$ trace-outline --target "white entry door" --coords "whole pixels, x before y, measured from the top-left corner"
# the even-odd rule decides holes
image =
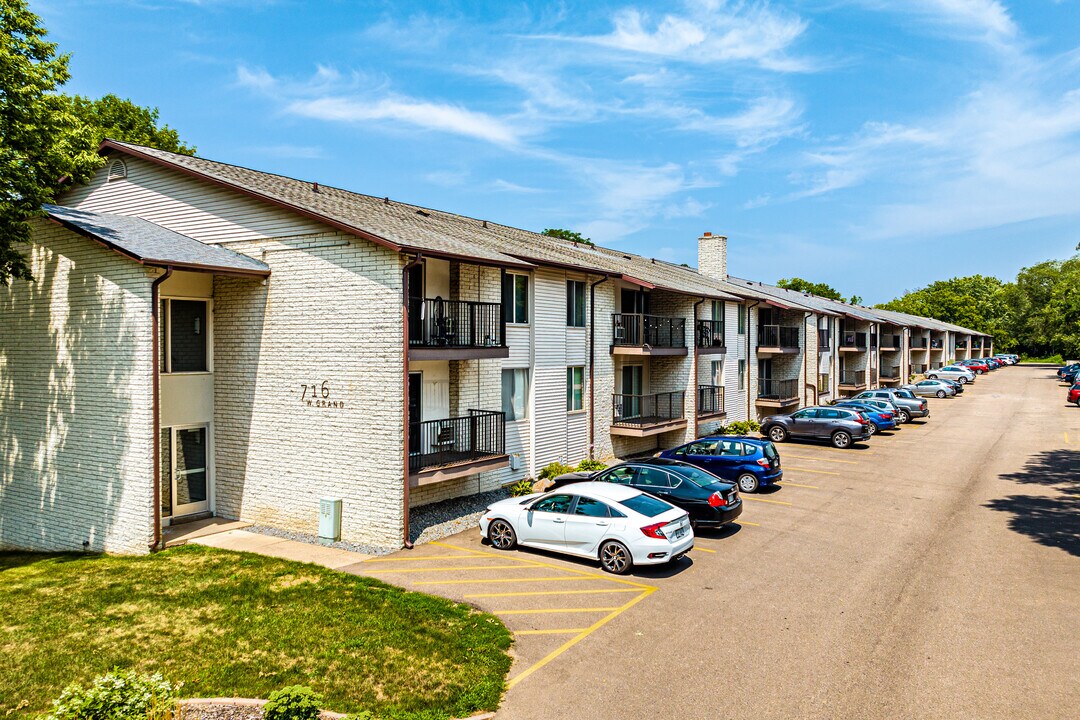
[[[162,433],[161,517],[177,517],[204,512],[210,510],[209,430],[206,425],[165,428]]]

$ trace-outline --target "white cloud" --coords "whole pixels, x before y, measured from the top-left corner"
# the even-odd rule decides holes
[[[505,192],[521,194],[533,194],[546,192],[539,188],[530,187],[510,182],[500,178],[495,180],[491,184],[491,189],[498,192]]]
[[[998,0],[917,0],[915,6],[922,6],[926,12],[934,13],[945,20],[993,37],[1008,38],[1017,35],[1018,29],[1007,9]]]
[[[809,60],[790,57],[787,52],[808,27],[806,21],[790,13],[773,9],[767,2],[728,2],[724,0],[687,0],[683,14],[671,13],[656,17],[638,9],[628,8],[617,11],[612,18],[613,30],[605,35],[545,35],[536,37],[589,44],[622,52],[696,63],[750,63],[775,71],[802,71],[811,68]]]

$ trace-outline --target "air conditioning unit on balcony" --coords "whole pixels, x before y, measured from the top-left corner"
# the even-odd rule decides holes
[[[521,453],[511,453],[509,456],[509,466],[511,470],[515,471],[520,470],[522,463],[522,458]]]
[[[625,329],[621,326],[615,326],[614,331],[614,335],[615,339],[625,339]]]

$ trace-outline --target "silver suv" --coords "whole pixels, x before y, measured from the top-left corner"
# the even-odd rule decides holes
[[[907,390],[890,388],[879,388],[865,391],[855,396],[855,399],[881,399],[891,401],[898,409],[898,418],[901,423],[909,422],[915,418],[929,417],[929,406],[925,399],[916,397],[913,393]]]
[[[802,409],[788,415],[775,415],[767,417],[762,423],[761,432],[775,443],[783,442],[791,438],[827,440],[836,448],[845,449],[850,447],[854,441],[870,439],[871,435],[870,423],[864,415],[854,408],[814,406]]]

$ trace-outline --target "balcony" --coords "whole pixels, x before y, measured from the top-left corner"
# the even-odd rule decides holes
[[[713,354],[723,354],[727,351],[725,339],[725,321],[709,320],[696,320],[696,347],[698,355]]]
[[[610,434],[631,437],[645,437],[683,428],[687,425],[684,412],[685,392],[658,393],[645,395],[614,394],[612,406],[613,412]]]
[[[902,347],[902,337],[898,334],[886,334],[881,336],[881,351],[899,351]]]
[[[972,343],[972,349],[977,350],[981,350],[982,348],[982,344],[980,340],[973,340]]]
[[[819,351],[828,351],[831,347],[831,342],[830,331],[827,329],[818,329],[818,347]]]
[[[797,354],[799,350],[799,327],[787,327],[776,325],[763,325],[759,327],[758,334],[757,350],[758,354]]]
[[[868,386],[867,381],[867,372],[863,370],[858,371],[842,371],[839,385],[842,390],[860,390],[864,389]]]
[[[930,348],[933,350],[942,350],[944,346],[944,341],[941,339],[932,339],[930,342]]]
[[[957,340],[955,346],[958,349],[967,349],[968,345],[968,341],[964,340]]]
[[[797,379],[776,380],[769,378],[759,378],[758,385],[758,393],[755,403],[762,406],[781,408],[799,403]]]
[[[925,337],[912,337],[910,347],[911,350],[925,350],[928,346],[928,339]]]
[[[841,352],[862,352],[867,350],[867,333],[863,332],[858,332],[844,331],[841,335],[840,344],[838,350]]]
[[[505,358],[509,356],[509,349],[505,344],[503,331],[502,308],[501,303],[415,298],[409,298],[409,359],[414,360],[450,360],[496,358]]]
[[[686,322],[684,318],[676,318],[634,313],[614,313],[612,317],[612,354],[633,355],[675,356],[687,354],[685,331]]]
[[[505,413],[498,411],[469,410],[467,416],[409,423],[409,449],[410,486],[414,487],[462,477],[506,466],[509,460],[505,450]]]
[[[700,419],[707,418],[717,418],[726,416],[724,386],[706,385],[698,385],[697,417]]]
[[[893,366],[882,367],[879,374],[879,379],[881,383],[899,383],[901,380],[901,368],[898,364]]]

